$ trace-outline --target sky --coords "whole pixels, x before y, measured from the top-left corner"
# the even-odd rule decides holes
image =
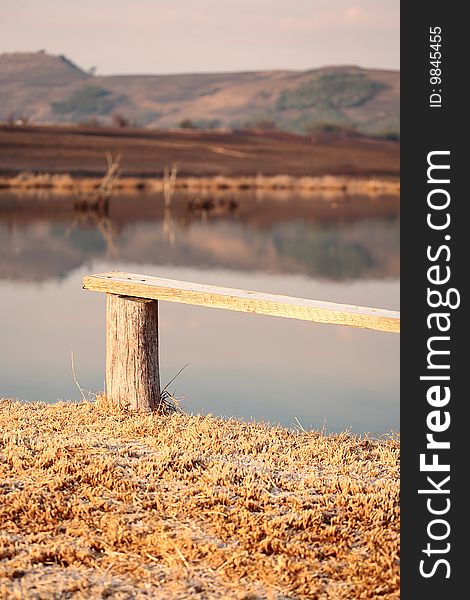
[[[95,66],[99,74],[148,73],[177,73],[271,69],[307,69],[339,64],[352,64],[372,68],[399,69],[399,0],[79,0],[0,0],[0,52],[31,51],[44,50],[52,54],[64,54],[85,70]]]

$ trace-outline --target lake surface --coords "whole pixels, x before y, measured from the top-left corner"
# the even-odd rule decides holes
[[[73,351],[76,378],[86,393],[104,390],[105,295],[81,290],[81,278],[86,274],[110,270],[122,270],[189,281],[399,310],[399,200],[392,198],[297,197],[286,193],[175,197],[170,211],[164,211],[161,195],[139,194],[113,197],[108,216],[73,209],[73,198],[48,194],[17,196],[3,191],[0,195],[0,396],[29,400],[81,399],[70,365]],[[299,421],[303,427],[339,431],[350,427],[354,432],[380,434],[399,429],[399,335],[160,302],[160,357],[163,386],[186,364],[190,363],[170,386],[187,412],[261,419],[293,426]]]

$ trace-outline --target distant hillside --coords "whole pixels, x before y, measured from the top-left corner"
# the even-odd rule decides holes
[[[399,131],[399,75],[398,71],[368,70],[352,66],[329,67],[307,71],[270,71],[200,74],[97,76],[82,70],[64,56],[52,56],[43,52],[0,54],[0,120],[5,121],[25,117],[34,123],[60,123],[93,122],[109,124],[113,121],[159,128],[193,126],[204,128],[237,128],[249,126],[259,128],[275,128],[300,133],[316,128],[353,127],[366,134],[396,136]]]

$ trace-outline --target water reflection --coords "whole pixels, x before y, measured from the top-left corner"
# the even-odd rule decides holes
[[[108,215],[74,211],[66,198],[29,196],[21,199],[0,193],[0,303],[3,316],[2,335],[4,342],[0,367],[0,395],[53,401],[58,398],[80,398],[71,374],[70,352],[73,348],[77,373],[82,388],[103,390],[104,362],[104,302],[103,295],[80,291],[82,274],[112,269],[132,270],[153,275],[321,299],[398,309],[399,226],[397,200],[386,198],[357,198],[341,203],[328,199],[238,197],[206,205],[183,196],[175,197],[169,211],[158,196],[114,197]],[[188,411],[263,418],[292,425],[296,416],[304,425],[339,430],[350,426],[357,431],[383,432],[398,428],[398,336],[186,306],[161,303],[162,380],[164,384],[188,361],[190,365],[173,385]]]
[[[316,201],[294,198],[283,200],[269,198],[262,201],[247,197],[205,201],[176,197],[170,210],[163,208],[160,197],[143,195],[113,198],[109,215],[98,214],[92,211],[73,211],[70,199],[60,197],[43,200],[33,197],[20,200],[7,196],[0,199],[0,278],[38,280],[61,277],[92,259],[126,261],[143,264],[208,267],[286,274],[296,273],[333,279],[399,277],[399,228],[398,207],[396,199],[381,198],[377,199],[351,198],[338,207],[338,203],[322,199]]]

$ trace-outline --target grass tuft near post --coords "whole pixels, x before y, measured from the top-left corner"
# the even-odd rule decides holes
[[[106,343],[106,394],[115,406],[133,411],[151,412],[159,410],[161,401],[158,344],[158,301],[107,294]]]

